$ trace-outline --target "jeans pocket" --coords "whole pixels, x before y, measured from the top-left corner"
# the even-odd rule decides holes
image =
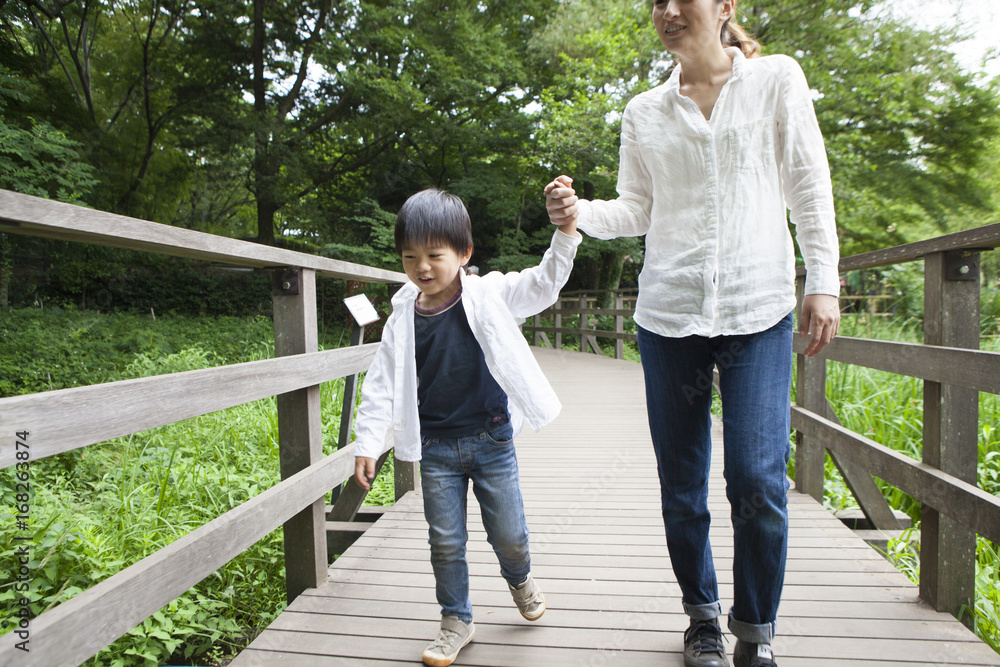
[[[485,431],[485,435],[488,441],[497,446],[504,446],[512,444],[514,438],[513,433],[513,429],[509,421],[506,422],[489,430]]]

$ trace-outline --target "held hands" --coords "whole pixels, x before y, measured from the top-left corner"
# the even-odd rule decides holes
[[[357,484],[366,491],[370,489],[375,476],[375,469],[376,459],[372,458],[356,456],[355,472],[354,477]]]
[[[546,206],[551,222],[560,227],[561,231],[569,235],[575,235],[579,211],[577,205],[578,199],[574,190],[571,186],[573,180],[566,175],[561,175],[544,187],[544,192],[546,199]]]
[[[814,356],[820,352],[831,342],[838,332],[840,317],[838,297],[830,295],[815,294],[804,296],[799,320],[800,338],[809,335],[809,340],[804,354],[809,357]]]

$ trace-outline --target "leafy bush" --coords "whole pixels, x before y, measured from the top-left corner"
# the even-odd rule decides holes
[[[279,481],[276,407],[273,397],[33,462],[31,468],[32,498],[31,611],[34,616],[69,599],[262,492]],[[137,315],[82,313],[69,308],[60,312],[32,310],[5,313],[2,361],[29,368],[28,379],[41,372],[46,385],[54,369],[60,383],[77,384],[185,371],[233,362],[272,357],[271,324],[265,319],[167,317],[155,320]],[[282,531],[280,527],[147,619],[87,663],[96,667],[114,665],[215,664],[245,645],[285,608]],[[343,379],[320,385],[325,452],[335,451],[342,403]],[[0,567],[16,571],[14,520],[0,524]],[[10,581],[0,585],[0,605],[12,609],[19,594]],[[383,496],[392,502],[391,467],[377,482]],[[2,486],[4,508],[15,508],[13,483]],[[68,362],[66,371],[45,365],[54,359]],[[43,360],[32,367],[31,350],[39,352]],[[339,329],[329,334],[347,341]],[[16,387],[30,392],[29,381]]]

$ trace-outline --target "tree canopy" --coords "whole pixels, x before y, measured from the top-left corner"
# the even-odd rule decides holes
[[[615,197],[621,111],[633,95],[664,82],[675,64],[652,30],[649,3],[630,0],[456,0],[445,4],[416,0],[29,0],[0,3],[0,187],[76,201],[109,211],[272,244],[294,245],[353,260],[391,266],[395,257],[385,243],[394,213],[409,194],[430,185],[447,188],[465,200],[475,221],[476,265],[514,269],[532,263],[550,234],[541,189],[557,173],[569,173],[585,196]],[[832,168],[843,255],[997,221],[998,83],[961,68],[947,47],[959,37],[953,30],[924,31],[897,20],[876,0],[745,0],[740,19],[768,54],[785,53],[799,60],[811,85]],[[581,287],[613,286],[642,262],[642,240],[585,241],[573,280]]]

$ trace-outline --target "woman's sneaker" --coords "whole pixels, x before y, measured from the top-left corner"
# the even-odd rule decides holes
[[[735,667],[776,667],[777,664],[774,659],[773,652],[769,644],[755,644],[738,640],[736,646],[734,654],[734,663]]]
[[[466,623],[453,616],[443,616],[438,634],[435,642],[424,649],[422,657],[423,663],[431,667],[446,667],[454,662],[462,648],[468,644],[474,637],[475,630],[473,621]]]
[[[546,609],[545,597],[538,586],[533,579],[532,575],[529,573],[526,580],[517,586],[511,585],[508,581],[508,586],[512,596],[522,616],[529,621],[534,621],[541,617]]]
[[[684,661],[685,667],[730,667],[722,640],[722,631],[717,618],[705,620],[692,620],[689,627],[684,634]]]

